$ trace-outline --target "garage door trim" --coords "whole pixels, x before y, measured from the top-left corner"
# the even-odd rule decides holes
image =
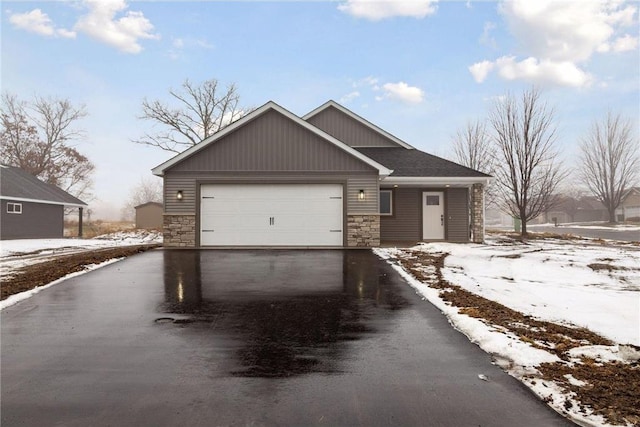
[[[236,179],[230,180],[210,179],[200,180],[196,180],[196,207],[195,242],[197,248],[202,248],[201,239],[201,189],[203,185],[224,185],[228,184],[233,185],[245,184],[250,185],[267,185],[290,184],[310,185],[317,184],[334,184],[342,186],[342,198],[343,202],[342,211],[342,230],[343,238],[342,247],[347,247],[347,240],[348,236],[347,229],[347,186],[348,182],[346,178],[338,180],[334,179],[329,179],[325,180],[319,179],[308,180],[290,179],[274,179],[258,180],[253,178],[246,180],[240,180]],[[239,248],[256,247],[269,247],[256,245],[257,246],[234,246]],[[214,248],[217,246],[204,246],[204,248]],[[295,246],[298,247],[315,247],[313,246]]]

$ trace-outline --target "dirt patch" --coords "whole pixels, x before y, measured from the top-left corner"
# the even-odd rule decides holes
[[[603,270],[611,272],[614,271],[622,271],[629,270],[628,268],[611,264],[603,263],[591,263],[593,264],[588,264],[588,267],[595,271],[601,271]]]
[[[501,331],[512,334],[533,347],[552,353],[559,357],[562,361],[557,363],[546,363],[538,367],[540,378],[556,382],[566,393],[573,395],[583,413],[588,409],[596,414],[601,415],[611,424],[623,424],[640,425],[640,366],[638,362],[628,364],[613,362],[596,362],[592,359],[581,357],[578,362],[567,353],[573,348],[594,345],[612,346],[614,343],[584,328],[571,327],[538,320],[466,290],[445,280],[441,274],[447,254],[435,254],[406,250],[397,258],[402,266],[419,280],[433,288],[440,289],[439,297],[448,303],[458,308],[461,313],[477,318]],[[569,381],[566,374],[585,383],[580,387]],[[574,404],[569,399],[565,403],[565,410]]]
[[[3,300],[12,295],[39,287],[72,273],[82,271],[89,265],[101,263],[111,259],[126,257],[152,249],[161,246],[157,244],[152,245],[141,245],[102,249],[93,250],[77,254],[63,255],[53,260],[43,262],[25,267],[19,270],[12,276],[3,281],[0,293],[0,300]]]

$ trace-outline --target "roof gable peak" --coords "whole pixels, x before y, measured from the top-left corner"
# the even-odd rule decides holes
[[[302,119],[306,121],[327,109],[332,107],[370,129],[392,141],[402,147],[408,149],[414,149],[414,147],[367,120],[350,110],[333,100],[330,100],[303,116]]]

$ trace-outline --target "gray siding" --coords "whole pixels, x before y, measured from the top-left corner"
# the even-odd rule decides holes
[[[469,198],[467,188],[449,188],[446,192],[446,203],[447,233],[446,240],[453,242],[468,242],[470,237],[469,220],[469,208],[468,204]]]
[[[249,172],[241,173],[237,172],[229,173],[201,172],[178,172],[170,171],[164,175],[164,189],[165,213],[174,214],[180,213],[191,214],[196,214],[196,199],[198,182],[207,183],[305,183],[347,183],[347,202],[346,206],[347,214],[361,213],[374,214],[378,212],[378,172],[341,174],[313,172],[303,173],[286,172],[272,173],[253,173]],[[358,200],[359,189],[365,190],[365,200]],[[175,197],[178,190],[183,191],[183,199],[179,201]]]
[[[284,116],[276,111],[269,111],[255,119],[170,168],[171,172],[200,171],[313,171],[336,172],[355,171],[374,171],[372,167]]]
[[[380,216],[381,241],[416,241],[421,240],[422,220],[421,199],[423,189],[417,188],[395,188],[393,191],[393,216]]]
[[[64,214],[62,205],[54,205],[39,203],[14,201],[8,200],[1,200],[1,204],[0,239],[4,240],[9,239],[50,238],[62,238],[64,229]],[[7,203],[22,203],[22,214],[13,214],[7,213]]]
[[[444,191],[445,195],[446,240],[454,242],[469,242],[468,188],[431,189],[425,188],[394,188],[393,193],[393,216],[380,216],[381,241],[417,241],[422,240],[422,191]]]
[[[353,147],[398,147],[397,143],[361,123],[335,108],[330,106],[314,116],[307,119],[308,122],[321,129],[341,141]]]

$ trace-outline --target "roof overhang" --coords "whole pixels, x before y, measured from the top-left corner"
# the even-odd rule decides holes
[[[382,179],[381,184],[389,185],[416,186],[463,187],[467,187],[476,184],[487,184],[493,179],[490,177],[397,177],[389,176]]]
[[[332,100],[330,100],[303,116],[302,119],[306,121],[308,119],[314,116],[323,110],[329,107],[333,107],[337,109],[367,127],[393,141],[402,147],[409,149],[413,149],[415,148],[400,139],[363,118]]]
[[[37,199],[24,198],[18,197],[4,196],[0,196],[0,200],[7,200],[21,202],[26,202],[46,204],[53,205],[61,205],[67,207],[84,207],[89,206],[84,203],[80,204],[76,203],[71,203],[59,202]]]
[[[152,169],[152,173],[157,176],[164,176],[164,172],[174,165],[191,156],[263,114],[269,110],[273,110],[278,112],[310,131],[374,168],[378,170],[379,176],[384,177],[390,175],[393,171],[378,163],[349,146],[314,126],[292,113],[272,101],[270,101],[254,111],[206,139]]]

